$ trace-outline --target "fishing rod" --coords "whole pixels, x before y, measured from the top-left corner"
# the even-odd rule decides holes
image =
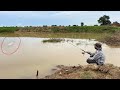
[[[83,51],[82,54],[88,53],[86,51],[80,48],[79,49]],[[70,44],[78,48],[77,46],[73,45],[74,44],[67,42]]]

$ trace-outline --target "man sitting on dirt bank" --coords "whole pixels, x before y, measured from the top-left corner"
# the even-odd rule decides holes
[[[96,51],[95,53],[87,52],[86,53],[90,54],[90,58],[87,59],[87,63],[90,63],[88,64],[92,63],[96,63],[98,65],[103,65],[105,61],[105,57],[102,51],[102,45],[100,43],[96,43],[95,45],[94,43],[94,49],[95,47]]]

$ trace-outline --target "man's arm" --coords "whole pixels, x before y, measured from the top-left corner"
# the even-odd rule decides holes
[[[101,54],[99,53],[95,53],[95,55],[89,59],[94,60],[99,60],[97,59],[101,58]]]
[[[96,53],[86,52],[87,53],[91,56],[89,57],[93,57],[95,54]]]

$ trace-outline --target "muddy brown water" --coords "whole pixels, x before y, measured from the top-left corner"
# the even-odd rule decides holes
[[[6,37],[6,39],[3,38],[5,37],[1,37],[0,40],[0,45],[2,45],[2,49],[0,49],[0,78],[11,79],[30,79],[28,78],[35,79],[36,77],[36,73],[38,69],[39,73],[39,78],[41,78],[52,73],[51,69],[54,69],[56,65],[68,65],[66,66],[73,65],[79,65],[77,64],[83,65],[87,65],[86,60],[89,56],[88,54],[83,55],[81,49],[87,50],[88,51],[95,52],[94,46],[93,45],[97,42],[99,42],[93,39],[89,40],[90,39],[78,39],[64,38],[65,41],[64,41],[57,43],[43,43],[42,40],[48,39],[50,38],[42,38],[20,37],[21,43],[18,49],[17,48],[17,46],[18,46],[20,41],[19,40],[17,37]],[[120,47],[111,47],[105,44],[102,44],[103,48],[103,52],[105,53],[106,59],[106,63],[111,63],[117,66],[120,66]],[[7,53],[11,53],[15,51],[17,49],[17,51],[14,53],[10,55],[4,54]],[[4,51],[5,53],[2,52]],[[4,43],[3,41],[4,39]]]

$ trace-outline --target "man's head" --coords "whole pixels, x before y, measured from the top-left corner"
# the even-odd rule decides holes
[[[100,43],[95,43],[94,45],[95,49],[100,50],[102,49],[102,44]]]

